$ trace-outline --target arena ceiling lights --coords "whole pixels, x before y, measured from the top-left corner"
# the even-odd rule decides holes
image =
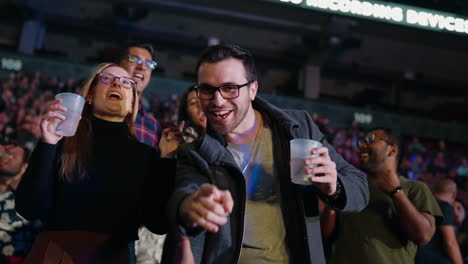
[[[313,10],[351,16],[379,21],[389,23],[442,32],[446,32],[459,34],[468,35],[468,18],[455,14],[416,7],[388,2],[378,1],[339,0],[262,0],[265,1],[291,5]]]

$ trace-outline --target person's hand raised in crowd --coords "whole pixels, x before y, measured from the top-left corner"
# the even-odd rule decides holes
[[[397,146],[390,146],[389,152],[387,154],[385,161],[383,161],[386,165],[380,165],[375,174],[379,176],[375,178],[375,182],[379,189],[386,193],[390,193],[391,192],[401,185],[399,177],[397,171],[396,162],[398,151],[396,150]]]
[[[186,126],[183,130],[182,132],[184,140],[189,143],[194,141],[200,137],[200,135],[194,127],[190,126]]]
[[[320,148],[315,148],[311,151],[311,155],[315,156],[305,159],[305,164],[312,167],[306,167],[306,173],[309,177],[309,179],[313,185],[315,185],[323,194],[330,195],[336,192],[337,186],[337,171],[335,162],[332,161],[329,155],[328,148],[324,147],[318,147]]]
[[[234,203],[231,195],[228,190],[219,190],[215,185],[209,184],[202,184],[198,190],[185,198],[182,202],[179,208],[179,219],[181,219],[183,225],[189,228],[193,228],[200,227],[211,232],[216,232],[219,230],[219,226],[226,224],[228,219],[227,218],[232,211]]]
[[[184,140],[182,135],[182,131],[184,127],[185,123],[184,121],[181,121],[178,126],[179,127],[172,127],[164,129],[159,143],[160,157],[163,158],[174,158],[177,150],[180,144],[184,143]]]
[[[54,101],[49,105],[47,113],[43,117],[40,125],[42,134],[42,139],[45,143],[52,144],[57,144],[58,141],[62,139],[63,136],[56,134],[57,120],[55,119],[65,120],[65,116],[58,112],[65,112],[68,110],[64,107],[59,104],[63,101],[60,99]]]
[[[397,172],[393,170],[388,169],[381,172],[383,173],[378,174],[379,176],[380,177],[376,177],[375,182],[379,189],[386,193],[390,193],[391,192],[401,185]]]

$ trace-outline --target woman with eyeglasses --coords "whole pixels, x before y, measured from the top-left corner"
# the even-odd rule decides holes
[[[136,141],[133,126],[138,107],[138,99],[135,88],[135,83],[124,69],[114,64],[100,64],[83,89],[83,95],[87,100],[76,134],[71,137],[63,138],[55,133],[56,119],[64,119],[63,112],[67,110],[59,105],[60,100],[54,101],[50,106],[41,123],[42,137],[32,155],[30,164],[18,189],[16,197],[16,207],[19,213],[27,219],[41,219],[44,223],[44,230],[38,237],[25,263],[63,263],[67,264],[90,263],[129,263],[129,253],[128,244],[138,238],[137,231],[139,226],[144,225],[153,232],[161,234],[166,233],[165,206],[172,187],[169,181],[175,175],[175,159],[161,159],[155,150]],[[165,157],[171,145],[166,136],[160,142],[165,145],[160,156]]]

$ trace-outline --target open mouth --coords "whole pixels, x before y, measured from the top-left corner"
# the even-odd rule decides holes
[[[115,91],[112,91],[108,93],[107,97],[111,100],[120,100],[118,101],[122,100],[123,97],[121,93],[120,95],[120,93]]]
[[[133,75],[133,79],[138,82],[142,82],[144,79],[144,75],[139,73],[134,73]]]
[[[234,110],[223,110],[221,111],[211,111],[210,113],[215,119],[219,120],[223,120],[227,118],[233,111]]]

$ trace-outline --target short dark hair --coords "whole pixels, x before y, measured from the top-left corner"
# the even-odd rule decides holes
[[[397,169],[399,164],[401,164],[404,154],[404,150],[401,145],[401,143],[400,136],[393,130],[387,127],[375,127],[368,131],[371,132],[379,130],[384,132],[384,133],[387,137],[387,139],[392,146],[397,146],[397,152],[396,161]]]
[[[155,56],[154,52],[155,52],[152,44],[134,41],[131,42],[128,42],[124,45],[119,48],[119,51],[117,55],[115,63],[119,65],[121,60],[125,58],[129,55],[129,49],[133,47],[135,47],[145,49],[149,52],[153,60]]]
[[[384,132],[388,139],[388,141],[392,144],[390,145],[394,145],[398,146],[399,150],[399,152],[401,152],[402,149],[400,145],[400,138],[398,134],[396,132],[389,128],[385,127],[374,127],[376,128],[372,128],[369,132],[374,132],[372,131],[380,130]],[[402,153],[397,153],[400,155]]]
[[[245,71],[247,81],[253,81],[257,80],[257,71],[255,65],[254,59],[251,53],[247,50],[246,50],[235,44],[218,44],[220,45],[211,46],[204,50],[196,65],[196,72],[197,74],[202,63],[215,63],[223,60],[229,58],[234,58],[240,60],[243,64]]]
[[[0,144],[5,145],[12,145],[16,147],[20,147],[23,151],[23,163],[29,163],[30,158],[32,153],[31,154],[31,150],[24,144],[28,144],[24,142],[20,143],[22,144],[18,143],[16,140],[12,140],[7,142],[3,142]]]

